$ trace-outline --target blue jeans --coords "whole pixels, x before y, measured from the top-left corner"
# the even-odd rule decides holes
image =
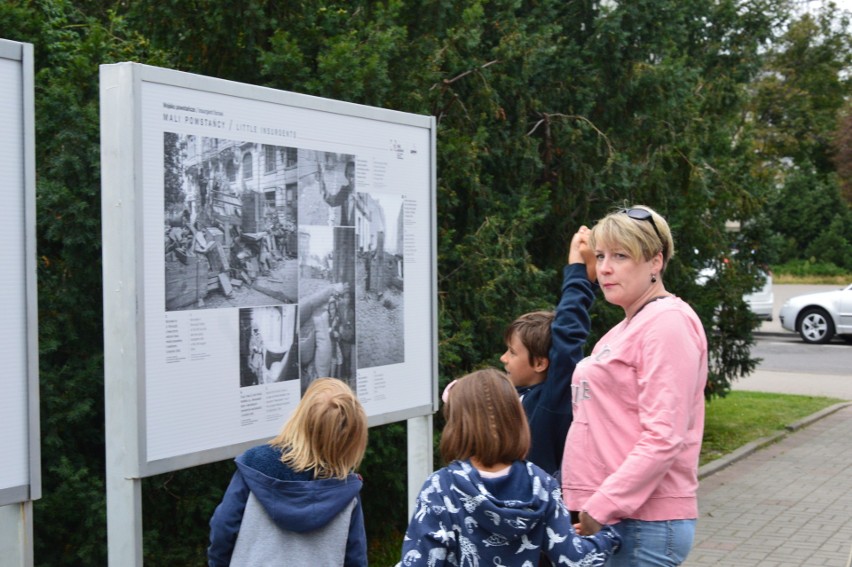
[[[622,539],[621,550],[607,561],[606,567],[672,567],[680,565],[686,558],[693,544],[696,524],[696,520],[646,521],[628,519],[612,526]]]

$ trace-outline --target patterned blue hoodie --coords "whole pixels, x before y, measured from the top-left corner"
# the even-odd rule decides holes
[[[416,503],[416,510],[404,538],[401,565],[407,567],[423,565],[436,566],[452,565],[457,567],[495,565],[535,567],[542,553],[548,556],[554,564],[582,567],[603,566],[610,555],[619,548],[619,536],[608,526],[592,537],[580,537],[574,531],[557,482],[534,464],[523,461],[513,462],[508,475],[495,478],[483,478],[468,461],[456,461],[431,475],[424,484]]]

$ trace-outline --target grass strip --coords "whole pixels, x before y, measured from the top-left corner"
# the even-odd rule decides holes
[[[725,455],[748,443],[784,430],[786,426],[792,423],[842,401],[834,398],[744,391],[732,391],[724,398],[718,398],[707,403],[705,428],[699,465],[701,466]]]

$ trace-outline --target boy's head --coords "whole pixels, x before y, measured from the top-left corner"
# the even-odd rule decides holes
[[[531,386],[540,383],[546,379],[549,362],[549,352],[551,345],[551,327],[555,314],[551,311],[535,311],[523,315],[514,320],[506,329],[504,333],[504,340],[508,350],[500,358],[512,383],[517,387]]]

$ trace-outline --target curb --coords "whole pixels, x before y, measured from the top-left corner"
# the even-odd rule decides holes
[[[753,331],[754,336],[758,335],[762,337],[791,338],[797,338],[799,337],[798,333],[791,331],[782,330],[780,331]]]
[[[699,468],[698,475],[699,480],[706,478],[722,470],[761,449],[769,445],[776,443],[790,434],[803,428],[846,407],[852,406],[852,402],[842,402],[826,408],[786,426],[784,430],[769,436],[758,439],[743,446],[730,453]]]

